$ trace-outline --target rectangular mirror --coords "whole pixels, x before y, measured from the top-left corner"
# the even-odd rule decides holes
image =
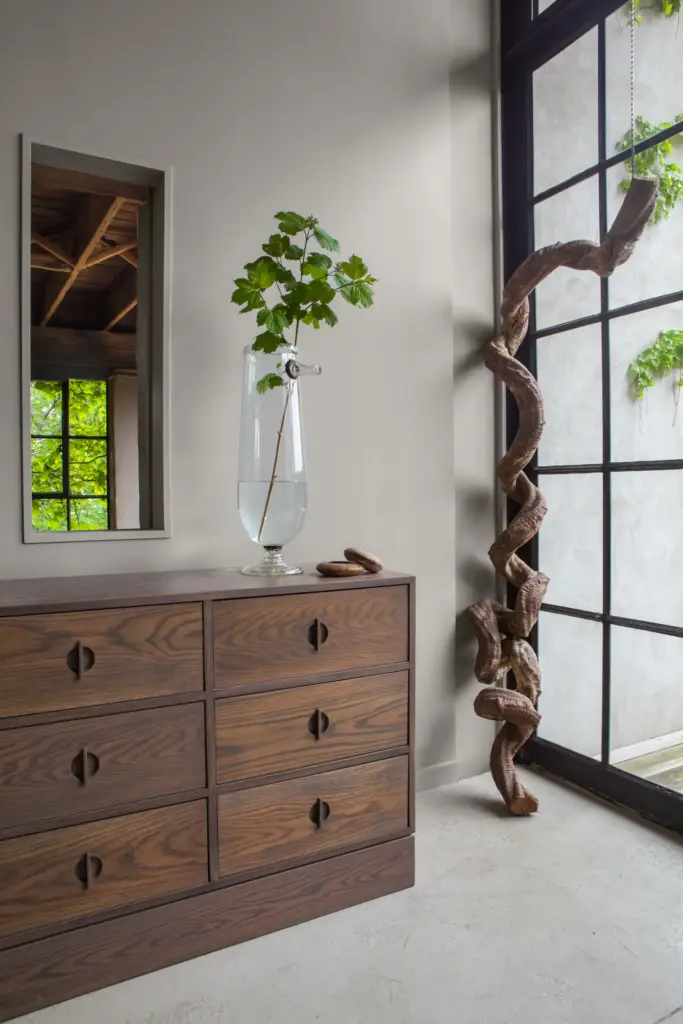
[[[168,173],[39,145],[23,140],[22,297],[24,496],[24,541],[101,539],[168,536],[167,407],[168,393],[167,310],[168,282],[167,223]]]

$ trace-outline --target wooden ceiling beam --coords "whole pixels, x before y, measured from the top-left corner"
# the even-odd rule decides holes
[[[133,240],[106,248],[91,257],[87,264],[85,270],[98,265],[114,257],[119,256],[125,257],[126,254],[137,247],[137,241]]]
[[[137,336],[133,334],[124,332],[110,333],[68,328],[35,327],[31,328],[31,369],[33,379],[66,379],[79,375],[87,379],[103,379],[114,372],[136,372]]]
[[[75,227],[75,243],[74,247],[75,261],[65,281],[60,285],[58,278],[50,279],[46,288],[44,310],[40,326],[46,326],[81,273],[85,268],[94,251],[110,224],[127,200],[120,196],[113,198],[88,194],[84,198]],[[51,287],[53,280],[56,287]]]
[[[121,253],[122,258],[130,265],[137,269],[138,267],[138,260],[137,245],[135,252],[131,250],[126,252]]]
[[[65,264],[70,268],[74,265],[73,259],[59,243],[38,233],[32,233],[31,243],[38,246]]]
[[[110,331],[132,310],[137,306],[138,299],[137,286],[137,275],[135,270],[128,266],[119,273],[104,294],[103,303],[103,318],[105,331]]]
[[[69,267],[67,266],[52,264],[40,259],[38,256],[32,256],[31,261],[31,268],[41,270],[66,274],[69,273]]]

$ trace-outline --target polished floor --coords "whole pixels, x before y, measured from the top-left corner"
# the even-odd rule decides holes
[[[419,879],[414,889],[106,990],[21,1019],[32,1024],[518,1024],[683,1024],[683,846],[678,839],[580,793],[542,777],[528,776],[528,784],[542,799],[541,813],[531,820],[514,820],[503,814],[488,776],[423,794],[420,799],[418,856]]]

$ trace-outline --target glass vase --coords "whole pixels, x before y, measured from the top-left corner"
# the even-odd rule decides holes
[[[281,549],[296,537],[303,527],[307,506],[307,484],[296,348],[282,348],[272,354],[254,351],[249,345],[244,351],[244,363],[239,456],[238,507],[243,526],[251,540],[263,547],[264,553],[262,560],[241,570],[248,575],[280,576],[302,573],[301,568],[286,564]],[[277,374],[284,383],[280,386],[260,392],[257,385],[269,374]],[[290,377],[288,367],[295,368]]]

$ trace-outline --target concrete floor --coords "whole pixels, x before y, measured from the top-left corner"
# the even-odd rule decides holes
[[[531,820],[513,820],[503,814],[488,776],[423,794],[420,800],[417,888],[130,982],[21,1019],[24,1024],[518,1024],[683,1024],[683,846],[678,840],[586,796],[541,777],[532,776],[529,785],[542,799],[541,813]]]

